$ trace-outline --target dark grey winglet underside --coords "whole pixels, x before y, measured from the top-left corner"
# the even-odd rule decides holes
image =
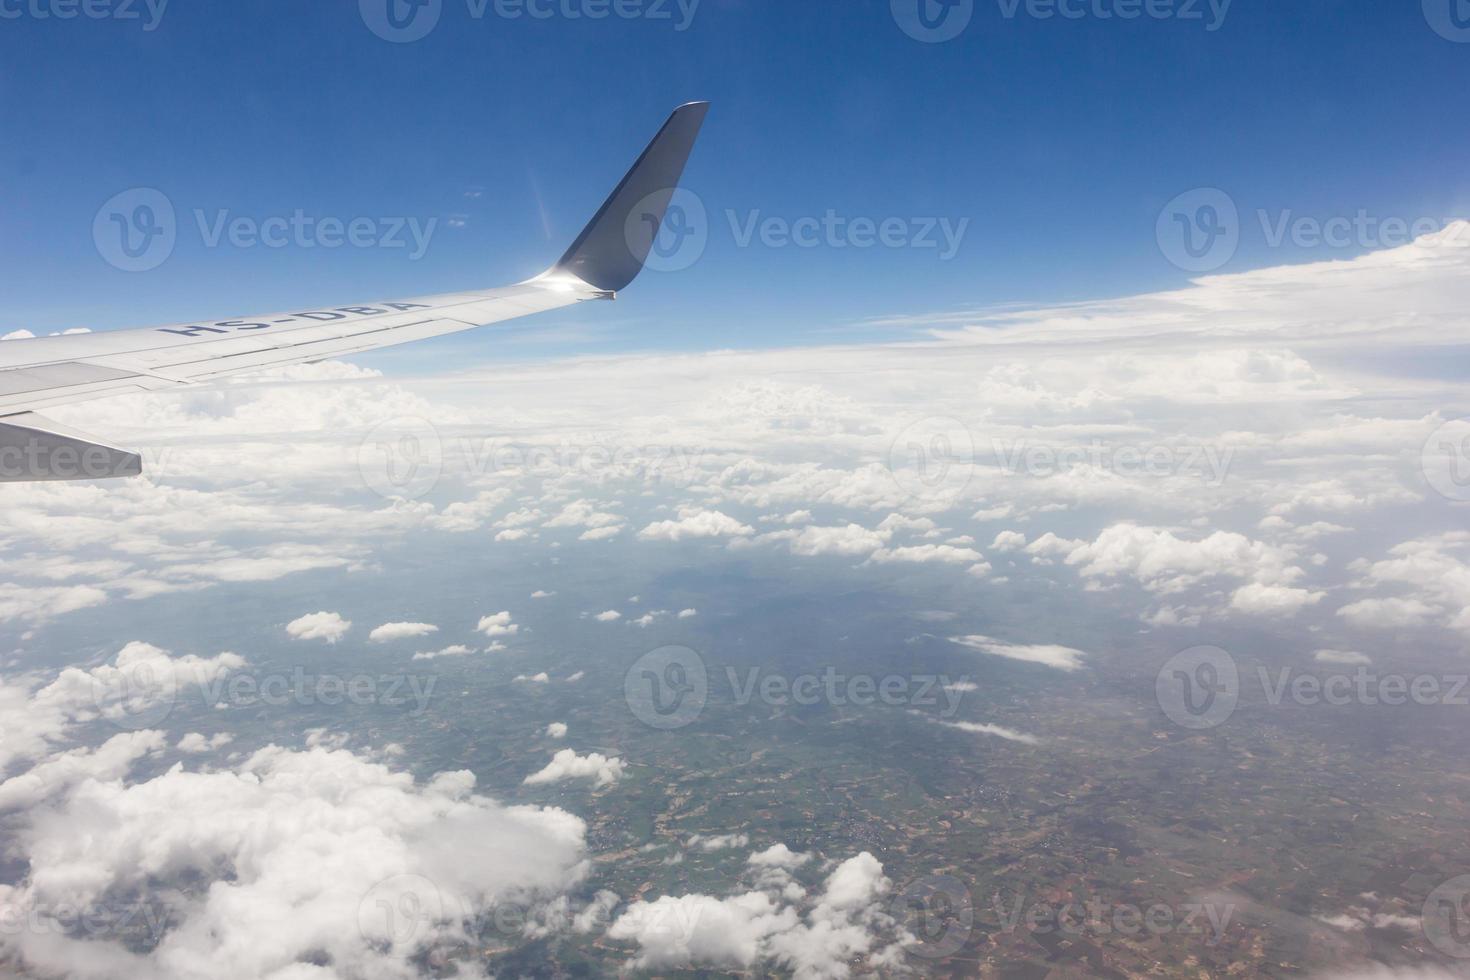
[[[626,287],[640,272],[675,191],[709,107],[709,102],[692,102],[676,109],[624,178],[553,269],[570,273],[601,290],[617,291]]]

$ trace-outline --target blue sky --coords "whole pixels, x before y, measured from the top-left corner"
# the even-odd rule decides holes
[[[1449,106],[1470,80],[1470,47],[1434,30],[1436,0],[1414,3],[1237,0],[1223,11],[1204,0],[1153,0],[1167,16],[1107,17],[1130,0],[1071,0],[1074,18],[1036,16],[1044,7],[974,0],[969,25],[953,40],[927,44],[907,35],[886,0],[821,3],[668,0],[666,20],[627,0],[634,17],[568,18],[599,0],[539,0],[551,17],[473,15],[469,0],[442,0],[437,23],[422,40],[390,44],[366,26],[383,2],[170,4],[158,19],[138,0],[135,19],[55,16],[68,0],[3,0],[0,4],[1,260],[6,270],[2,331],[135,326],[501,284],[536,273],[559,255],[674,104],[708,98],[715,105],[685,181],[709,210],[709,245],[697,263],[676,273],[646,274],[619,302],[521,322],[502,337],[458,337],[372,359],[402,371],[481,357],[807,344],[895,335],[861,325],[872,317],[1117,296],[1184,284],[1191,274],[1167,261],[1155,233],[1161,210],[1175,196],[1200,186],[1224,189],[1240,210],[1240,246],[1221,271],[1356,255],[1377,241],[1357,231],[1343,248],[1271,242],[1257,216],[1437,220],[1470,213],[1464,165],[1467,138]],[[210,247],[199,219],[288,217],[298,210],[313,218],[438,219],[421,259],[406,248]],[[938,248],[740,246],[731,220],[822,218],[829,210],[845,220],[898,218],[916,235],[927,218],[968,222],[951,259]],[[92,222],[111,196],[138,187],[159,189],[177,211],[177,242],[167,260],[148,272],[120,272],[101,257]]]

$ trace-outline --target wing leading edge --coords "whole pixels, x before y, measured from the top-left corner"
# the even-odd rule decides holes
[[[545,273],[524,282],[500,288],[207,322],[0,342],[0,483],[138,476],[142,467],[136,454],[111,447],[35,414],[35,409],[129,392],[165,390],[266,368],[338,357],[472,329],[589,300],[612,299],[639,274],[647,257],[652,238],[628,230],[660,226],[709,107],[700,101],[678,107],[563,257]]]

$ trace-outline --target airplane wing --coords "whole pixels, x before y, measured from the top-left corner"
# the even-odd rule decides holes
[[[0,483],[135,476],[143,471],[140,457],[37,415],[37,409],[128,392],[167,390],[269,367],[324,360],[480,327],[589,300],[612,299],[641,272],[707,112],[708,103],[696,102],[678,107],[558,263],[534,279],[506,287],[414,298],[155,327],[0,342]]]

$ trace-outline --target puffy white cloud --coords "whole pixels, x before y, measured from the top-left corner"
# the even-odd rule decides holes
[[[523,782],[528,785],[541,785],[579,779],[591,779],[596,786],[605,786],[614,783],[623,775],[625,764],[620,758],[610,758],[596,752],[583,756],[570,749],[563,749],[558,751],[544,768],[526,777]]]
[[[271,745],[234,770],[191,772],[180,765],[148,781],[127,785],[114,770],[68,787],[62,798],[19,830],[14,845],[28,862],[29,874],[18,886],[0,889],[5,904],[27,914],[125,901],[156,881],[177,882],[157,948],[141,954],[114,943],[48,930],[6,931],[0,947],[39,973],[80,977],[143,976],[169,980],[199,977],[409,976],[425,952],[466,942],[462,921],[497,903],[556,896],[586,875],[583,821],[553,808],[506,807],[473,792],[475,779],[469,772],[442,773],[426,783],[342,750],[291,751]],[[407,931],[383,909],[420,909]]]
[[[615,514],[598,511],[592,502],[585,500],[578,500],[566,505],[559,514],[544,523],[543,527],[574,527],[579,526],[593,528],[608,526],[622,523],[622,518]]]
[[[950,638],[957,644],[991,655],[1045,666],[1064,671],[1075,671],[1082,668],[1087,654],[1082,651],[1063,646],[1047,644],[1033,645],[1012,644],[981,635],[969,635]]]
[[[922,545],[880,549],[872,554],[870,560],[879,563],[907,562],[916,563],[968,564],[980,562],[983,556],[973,549],[946,545],[927,544]]]
[[[404,639],[422,637],[437,632],[439,628],[435,625],[416,622],[391,622],[380,625],[371,631],[368,638],[370,642],[384,643]]]
[[[1325,596],[1325,592],[1279,585],[1271,585],[1253,582],[1239,588],[1232,594],[1231,601],[1232,608],[1251,614],[1271,616],[1289,616],[1298,613],[1302,608],[1317,603]]]
[[[293,638],[304,640],[324,640],[332,645],[341,640],[351,628],[351,622],[335,612],[322,611],[299,617],[286,625],[286,632]]]
[[[870,554],[886,544],[886,536],[853,523],[842,526],[807,526],[796,532],[779,532],[761,537],[765,540],[787,540],[792,554],[810,557],[824,555],[858,556]]]
[[[516,676],[514,680],[520,682],[543,684],[549,683],[550,679],[548,672],[543,671],[532,675],[521,674]]]
[[[40,758],[72,734],[75,727],[98,719],[131,729],[141,729],[165,719],[179,698],[202,691],[224,675],[245,665],[245,659],[229,651],[209,658],[192,655],[174,656],[150,644],[136,641],[126,644],[111,661],[89,669],[66,667],[46,684],[35,675],[0,681],[0,774],[18,762]]]
[[[682,619],[692,618],[698,615],[698,610],[694,608],[686,608],[680,610],[677,614],[677,618]]]
[[[491,637],[516,635],[519,631],[519,625],[514,623],[512,615],[508,610],[481,617],[475,630]]]
[[[629,965],[636,969],[653,970],[699,966],[724,969],[780,968],[803,980],[848,978],[855,964],[911,942],[880,905],[891,886],[878,861],[866,852],[842,862],[827,878],[823,892],[803,912],[798,904],[788,905],[759,889],[723,899],[699,893],[635,902],[608,928],[608,939],[636,942],[639,951]],[[766,865],[773,887],[788,878],[777,864]],[[797,903],[804,892],[798,887],[781,889],[781,896]]]
[[[546,735],[551,738],[556,739],[564,738],[568,732],[568,728],[567,724],[560,722],[554,722],[549,724],[546,730]]]
[[[1389,597],[1364,599],[1344,605],[1337,610],[1337,615],[1343,618],[1352,626],[1359,629],[1394,629],[1415,627],[1426,623],[1439,611],[1434,607],[1414,598]]]
[[[162,732],[145,730],[114,735],[96,749],[78,748],[55,755],[36,765],[24,773],[0,783],[0,813],[31,808],[87,780],[110,781],[119,780],[128,773],[139,759],[160,752],[166,744]]]
[[[732,833],[720,835],[704,835],[696,834],[691,836],[686,843],[688,847],[695,848],[707,852],[713,852],[744,847],[749,844],[749,835],[741,833]]]
[[[748,858],[748,863],[754,866],[763,867],[777,867],[791,869],[802,866],[813,858],[810,853],[793,852],[785,843],[777,843],[762,851],[754,853]]]
[[[614,610],[605,610],[594,615],[593,618],[599,622],[614,622],[620,620],[622,616],[621,612]]]
[[[178,751],[189,754],[200,754],[217,750],[228,744],[233,740],[233,736],[228,733],[217,733],[209,737],[197,732],[190,732],[181,737],[176,745]]]
[[[698,508],[680,508],[678,520],[669,520],[651,523],[638,533],[639,539],[676,542],[681,540],[726,537],[742,537],[754,534],[754,529],[720,511],[703,510]]]

